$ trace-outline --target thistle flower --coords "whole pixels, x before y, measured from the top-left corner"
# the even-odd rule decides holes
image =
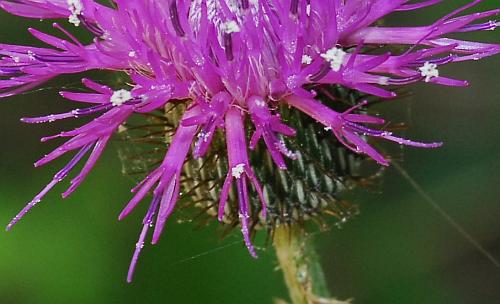
[[[296,159],[298,155],[287,148],[282,138],[294,136],[296,132],[281,120],[280,106],[289,106],[308,115],[321,124],[354,153],[367,155],[384,166],[390,162],[366,141],[368,137],[381,138],[404,145],[426,148],[438,147],[442,143],[423,143],[400,138],[385,130],[364,126],[384,124],[383,119],[358,112],[364,101],[341,114],[330,107],[338,101],[333,98],[320,103],[316,93],[327,86],[338,85],[383,98],[395,97],[394,87],[421,81],[448,86],[467,86],[467,81],[454,79],[438,71],[443,65],[495,55],[500,52],[500,45],[447,38],[447,34],[494,29],[500,24],[494,21],[475,23],[498,14],[500,9],[465,15],[459,14],[481,1],[472,1],[427,26],[413,27],[382,27],[374,24],[392,12],[416,10],[436,4],[440,0],[429,0],[411,3],[407,0],[370,0],[362,1],[320,0],[250,1],[246,0],[138,1],[114,0],[112,8],[90,0],[0,0],[0,7],[13,14],[25,17],[66,19],[71,25],[83,27],[95,36],[92,43],[84,45],[58,23],[52,24],[67,37],[61,38],[32,29],[30,33],[49,46],[45,48],[0,44],[0,97],[7,97],[32,89],[57,76],[96,69],[127,73],[131,79],[128,87],[112,88],[84,78],[81,82],[93,92],[60,92],[64,98],[91,105],[65,113],[22,119],[25,123],[39,123],[90,115],[98,116],[77,129],[42,138],[42,141],[63,137],[69,139],[34,165],[41,166],[69,152],[76,151],[75,156],[53,179],[8,225],[8,230],[34,206],[88,154],[88,160],[62,197],[68,196],[78,187],[96,163],[112,135],[135,113],[149,113],[174,103],[185,102],[189,103],[161,163],[133,191],[134,195],[118,218],[123,219],[152,191],[153,195],[129,270],[129,282],[150,226],[154,225],[152,244],[158,241],[166,221],[174,209],[180,192],[182,167],[193,145],[192,158],[202,158],[208,150],[217,129],[225,133],[228,162],[227,177],[221,189],[218,218],[222,221],[231,184],[236,184],[240,222],[245,243],[252,256],[256,256],[250,237],[248,217],[254,212],[249,204],[248,181],[255,189],[262,204],[261,211],[264,217],[268,203],[250,163],[248,148],[255,148],[261,138],[279,170],[287,168],[285,158]],[[246,123],[254,130],[248,147]],[[371,52],[373,45],[387,51],[382,54]],[[393,46],[405,45],[404,51],[392,52]]]

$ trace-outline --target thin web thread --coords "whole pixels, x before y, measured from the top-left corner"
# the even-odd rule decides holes
[[[431,207],[441,216],[461,235],[475,248],[486,258],[493,264],[498,268],[500,268],[500,262],[470,234],[454,219],[427,193],[417,181],[411,177],[405,169],[400,165],[396,162],[393,161],[391,164],[398,172]]]
[[[422,187],[416,180],[411,177],[407,171],[396,162],[393,161],[391,164],[398,172],[429,205],[440,215],[462,236],[487,259],[498,268],[500,268],[500,262],[472,236],[437,203]],[[210,255],[236,245],[242,244],[242,240],[237,240],[224,245],[213,248],[213,249],[201,252],[180,260],[168,265],[169,268],[193,261],[205,256]],[[308,237],[313,237],[326,232],[327,230],[321,230],[309,233]]]
[[[196,254],[180,260],[169,265],[167,267],[171,267],[186,263],[208,255],[213,254],[217,252],[233,246],[239,244],[243,244],[243,240],[239,240],[217,247],[213,248],[213,249]]]

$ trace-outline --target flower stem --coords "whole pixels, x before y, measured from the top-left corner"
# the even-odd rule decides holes
[[[323,270],[311,239],[301,227],[295,226],[282,225],[275,228],[274,237],[274,245],[278,261],[288,288],[290,299],[292,304],[334,304],[347,303],[329,298],[329,294]],[[283,303],[282,301],[276,303]]]

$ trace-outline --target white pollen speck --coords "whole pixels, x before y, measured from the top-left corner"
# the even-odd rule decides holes
[[[302,62],[303,64],[307,64],[307,65],[311,64],[312,60],[312,57],[308,55],[303,55],[302,58]]]
[[[259,99],[255,101],[255,104],[260,107],[264,107],[266,104],[264,100],[260,99]]]
[[[128,54],[129,57],[135,57],[136,56],[136,52],[134,51],[130,51]]]
[[[81,1],[82,0],[67,0],[67,2],[68,8],[72,15],[68,16],[68,21],[76,26],[80,26],[80,21],[78,17],[81,13],[83,9],[83,5]]]
[[[73,14],[68,17],[68,22],[75,25],[75,26],[79,26],[80,25],[80,21],[77,15]]]
[[[35,55],[32,51],[28,51],[27,53],[29,60],[35,60],[36,58],[35,59]]]
[[[328,126],[324,127],[325,132],[326,131],[328,131],[332,130],[332,127],[331,126]]]
[[[123,124],[120,124],[118,127],[118,133],[121,133],[127,131],[128,128]]]
[[[496,29],[496,28],[500,26],[500,22],[498,22],[495,20],[490,20],[489,23],[489,30],[493,30],[492,31]]]
[[[379,77],[378,82],[379,85],[389,85],[389,77],[384,76],[380,76],[382,77]]]
[[[15,56],[13,57],[12,58],[15,63],[19,63],[21,59],[19,58],[21,57]]]
[[[325,53],[320,55],[323,58],[328,62],[329,62],[332,70],[336,72],[338,72],[343,64],[344,64],[344,60],[347,53],[340,48],[334,47],[330,49]]]
[[[307,4],[306,9],[306,15],[309,16],[310,16],[311,11],[311,7],[310,4]]]
[[[231,20],[221,24],[221,28],[224,33],[229,34],[236,32],[240,32],[240,28],[238,24],[235,21]]]
[[[244,171],[245,164],[241,163],[239,164],[238,164],[231,169],[231,175],[237,179],[239,179],[240,178]]]
[[[426,62],[425,62],[423,66],[418,69],[421,71],[421,76],[425,77],[425,82],[429,82],[432,78],[437,77],[439,76],[439,72],[437,68],[437,64]]]
[[[112,38],[110,34],[106,29],[101,36],[101,39],[106,40],[112,40]]]
[[[209,138],[210,138],[211,132],[206,132],[202,131],[196,136],[205,142],[208,142]]]
[[[111,97],[110,100],[111,103],[115,106],[119,106],[121,105],[132,98],[131,92],[123,89],[121,89],[119,90],[114,92]]]

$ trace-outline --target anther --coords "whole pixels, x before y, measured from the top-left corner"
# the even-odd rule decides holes
[[[180,23],[177,6],[176,1],[174,0],[171,4],[169,8],[171,21],[172,21],[172,24],[178,36],[183,37],[185,36],[185,33]]]

